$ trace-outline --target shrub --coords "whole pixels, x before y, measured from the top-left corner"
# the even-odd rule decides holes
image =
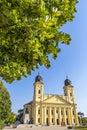
[[[69,126],[66,128],[71,129],[73,128],[73,126]]]

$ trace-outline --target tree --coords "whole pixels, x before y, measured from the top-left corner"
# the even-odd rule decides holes
[[[83,126],[87,125],[87,117],[83,117],[82,120],[82,124]]]
[[[76,8],[77,0],[0,0],[0,52],[0,76],[5,80],[10,83],[15,80],[19,80],[22,76],[26,77],[28,75],[26,74],[31,74],[31,71],[34,70],[40,66],[38,65],[43,65],[48,68],[50,67],[49,55],[51,55],[53,59],[56,59],[57,55],[60,51],[59,44],[60,42],[64,44],[69,44],[71,40],[70,35],[60,31],[60,28],[69,21],[72,21],[74,17],[74,13],[76,12]]]
[[[11,112],[11,105],[10,96],[7,90],[4,86],[1,80],[0,83],[0,126],[3,127],[5,123],[6,124],[8,122]]]
[[[17,115],[12,112],[11,113],[9,117],[8,122],[10,124],[11,124],[16,122],[17,116]]]

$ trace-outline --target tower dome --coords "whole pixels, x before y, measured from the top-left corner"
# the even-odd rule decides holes
[[[67,76],[65,81],[64,82],[65,87],[66,86],[71,85],[71,80],[67,79],[69,78]]]
[[[42,77],[38,74],[35,79],[35,82],[42,82],[43,81]]]

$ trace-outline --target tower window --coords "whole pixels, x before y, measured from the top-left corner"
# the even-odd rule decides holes
[[[38,94],[40,94],[40,90],[38,90]]]
[[[72,96],[72,93],[70,93],[70,96]]]

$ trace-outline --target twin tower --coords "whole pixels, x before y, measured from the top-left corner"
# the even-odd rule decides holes
[[[71,83],[71,82],[67,77],[66,80],[64,82],[64,88],[63,86],[64,91],[64,95],[52,94],[45,94],[44,91],[44,86],[42,77],[39,75],[37,75],[35,79],[34,85],[34,89],[33,100],[28,103],[24,105],[24,123],[28,122],[31,123],[38,125],[40,124],[41,125],[58,125],[62,126],[69,125],[78,125],[78,117],[76,109],[76,104],[74,98],[74,88]]]
[[[43,101],[44,99],[44,86],[42,77],[38,74],[35,79],[34,86],[34,91],[33,100],[36,101]],[[65,97],[67,101],[71,101],[72,103],[72,100],[74,104],[74,88],[71,83],[71,82],[68,78],[67,76],[66,79],[64,82],[64,88],[63,86],[64,92],[64,96],[62,97]]]

